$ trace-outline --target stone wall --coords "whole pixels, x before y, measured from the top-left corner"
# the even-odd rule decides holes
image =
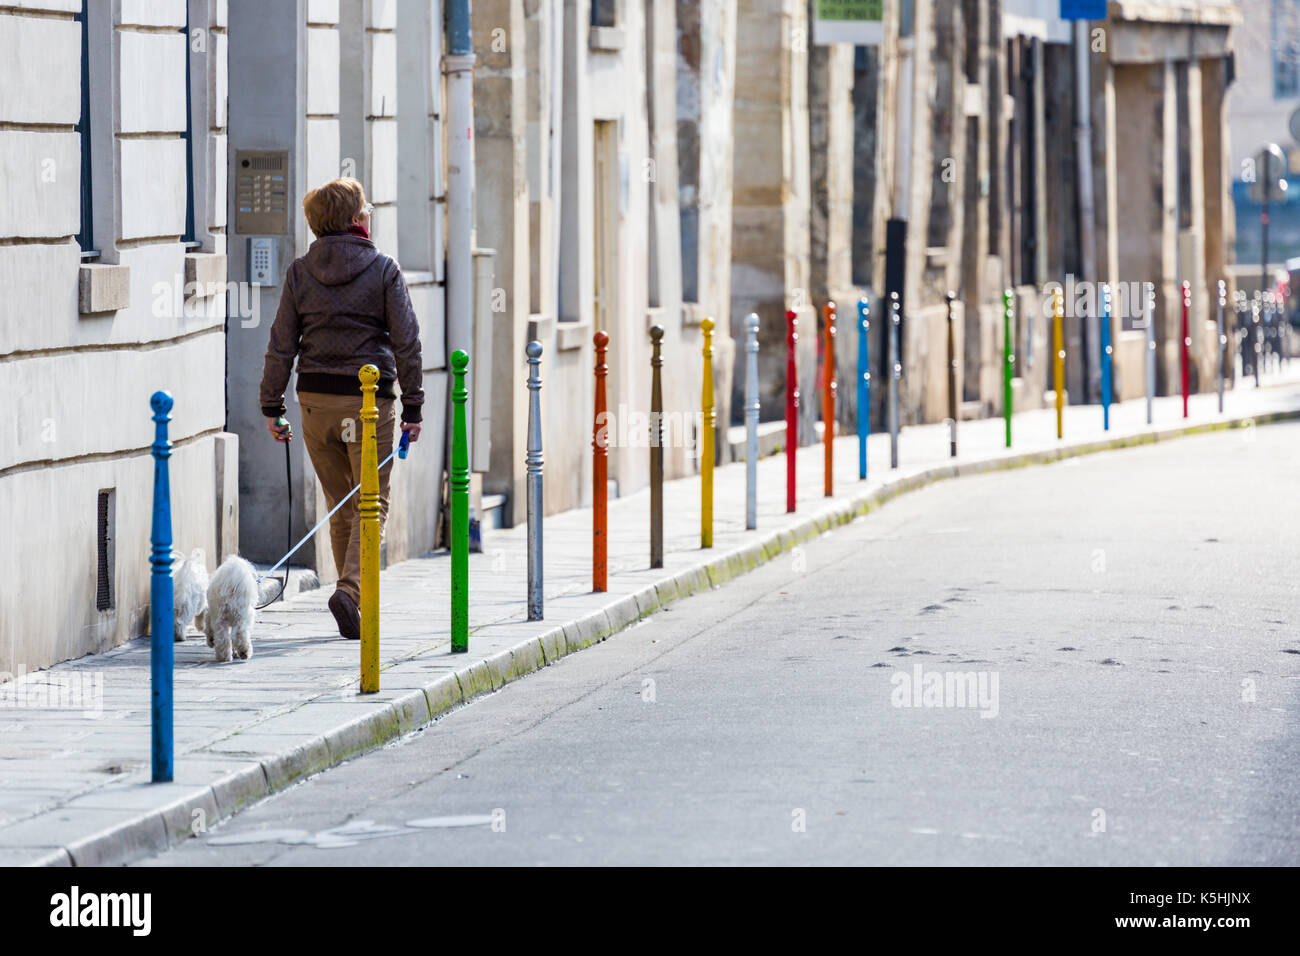
[[[0,672],[31,670],[109,648],[147,632],[153,484],[151,394],[162,388],[173,394],[171,475],[172,529],[175,549],[205,548],[210,564],[234,548],[239,513],[233,486],[237,441],[224,431],[223,345],[225,268],[226,3],[216,0],[92,3],[84,25],[75,0],[34,0],[0,11],[0,48],[5,64],[0,90],[0,208],[0,351],[7,411],[0,433],[0,508],[10,521],[1,549],[6,586],[0,594]],[[109,495],[107,607],[100,611],[99,498]],[[89,128],[90,221],[82,222],[81,123]],[[192,129],[193,180],[186,181],[187,119]],[[185,246],[189,195],[193,197],[193,245]],[[90,56],[84,78],[81,52],[84,27]],[[188,116],[186,70],[195,84]],[[85,229],[87,236],[85,257],[76,239]]]

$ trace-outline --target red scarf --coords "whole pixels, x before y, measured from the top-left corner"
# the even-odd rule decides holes
[[[370,239],[370,234],[366,228],[358,224],[353,224],[348,227],[347,232],[358,236],[365,239]]]

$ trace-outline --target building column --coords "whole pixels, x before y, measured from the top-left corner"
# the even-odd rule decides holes
[[[999,392],[1001,363],[995,360],[995,329],[1000,323],[984,320],[985,312],[992,318],[999,291],[988,282],[990,259],[990,208],[991,156],[991,146],[992,124],[989,110],[981,107],[973,117],[960,110],[966,152],[962,182],[963,224],[960,249],[959,279],[964,315],[962,400],[980,402],[984,412],[991,413],[996,409],[995,397]],[[962,93],[974,86],[980,87],[981,103],[988,104],[991,92],[983,88],[989,75],[988,0],[964,0],[963,8],[966,37]]]
[[[527,164],[527,42],[522,0],[477,0],[473,6],[475,165],[475,223],[477,247],[495,250],[495,280],[491,291],[492,393],[489,470],[484,479],[484,492],[508,497],[502,519],[507,528],[523,520],[527,401],[524,356],[531,300],[529,240],[530,222]]]
[[[1201,71],[1202,101],[1202,130],[1204,138],[1205,280],[1207,297],[1206,328],[1209,343],[1200,350],[1207,376],[1206,388],[1215,388],[1217,379],[1217,284],[1220,279],[1227,281],[1227,252],[1235,243],[1235,211],[1231,198],[1232,170],[1224,82],[1226,70],[1225,60],[1217,58],[1203,62]],[[1225,311],[1225,327],[1232,327],[1230,305]],[[1230,362],[1224,374],[1231,376],[1232,370]]]
[[[800,319],[799,385],[804,398],[801,407],[801,438],[805,443],[813,437],[817,320],[809,298],[810,214],[807,91],[807,61],[809,38],[806,0],[753,0],[737,22],[735,92],[735,140],[743,146],[734,152],[731,276],[731,328],[734,339],[744,341],[744,317],[751,311],[760,315],[760,400],[768,415],[785,406],[786,308],[795,309]],[[742,403],[743,376],[737,376],[732,395],[733,403]]]
[[[843,370],[856,368],[857,337],[854,333],[858,290],[853,286],[854,88],[854,48],[851,44],[812,45],[809,57],[810,145],[810,293],[818,315],[825,300],[838,303],[840,332],[836,340],[836,363],[841,384],[853,380]],[[856,420],[856,389],[841,386],[837,401],[837,420],[842,428],[852,428]]]
[[[1157,394],[1167,395],[1177,388],[1178,377],[1181,304],[1178,264],[1178,144],[1177,73],[1173,59],[1166,59],[1154,68],[1159,72],[1162,89],[1160,142],[1161,146],[1161,164],[1157,173],[1157,194],[1160,198],[1160,227],[1156,235],[1159,244],[1157,258],[1159,269],[1157,308]]]
[[[1202,391],[1202,384],[1209,369],[1203,359],[1207,338],[1203,325],[1206,315],[1208,278],[1206,272],[1206,224],[1204,106],[1202,91],[1202,69],[1200,60],[1192,59],[1187,64],[1187,129],[1189,177],[1190,225],[1182,239],[1180,251],[1181,278],[1192,283],[1192,303],[1189,316],[1188,334],[1191,339],[1189,369],[1189,391],[1194,392]]]
[[[899,401],[899,420],[902,425],[923,421],[927,390],[926,368],[935,369],[934,362],[926,362],[927,349],[935,348],[942,352],[946,363],[946,346],[939,347],[938,329],[944,328],[942,341],[946,341],[946,317],[940,322],[935,321],[947,312],[941,296],[925,288],[924,277],[928,262],[928,242],[934,178],[933,109],[930,93],[931,82],[934,78],[935,0],[914,0],[911,61],[911,81],[907,90],[909,116],[905,135],[907,169],[897,186],[899,191],[898,214],[907,218],[907,250],[904,287],[904,330],[901,352],[903,370]]]

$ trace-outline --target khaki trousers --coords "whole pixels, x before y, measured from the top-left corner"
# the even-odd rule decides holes
[[[324,493],[327,508],[331,509],[361,481],[362,430],[361,397],[299,391],[298,396],[303,418],[303,437],[315,471]],[[336,588],[346,593],[360,605],[360,495],[359,491],[330,520],[332,551],[338,578]],[[395,400],[378,398],[377,444],[379,461],[383,461],[393,450],[395,419]],[[379,470],[381,536],[389,505],[389,480],[393,464],[391,460]]]

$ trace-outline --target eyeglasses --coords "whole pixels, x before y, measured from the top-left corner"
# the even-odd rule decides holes
[[[362,209],[362,213],[367,216],[371,216],[375,207],[373,203],[366,202]]]

